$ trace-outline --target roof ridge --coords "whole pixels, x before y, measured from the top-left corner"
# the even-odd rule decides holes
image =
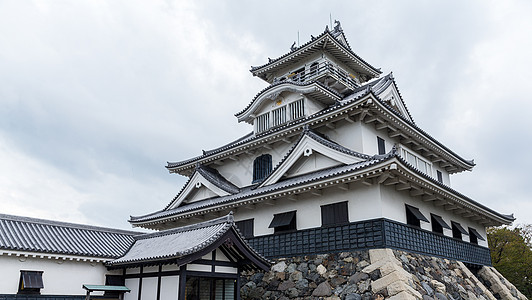
[[[156,232],[143,234],[138,236],[134,236],[135,240],[140,240],[172,234],[189,231],[201,228],[222,224],[226,223],[231,226],[234,222],[233,212],[230,210],[229,214],[221,217],[206,221],[176,228],[169,229]]]
[[[114,233],[121,234],[135,235],[142,234],[142,232],[106,227],[91,225],[75,223],[66,222],[53,220],[36,218],[16,215],[0,214],[0,220],[5,220],[9,221],[29,223],[51,226],[63,227],[84,230],[85,230]]]
[[[221,175],[217,169],[209,167],[205,165],[197,163],[196,169],[201,175],[211,183],[223,190],[229,193],[234,194],[239,192],[241,190],[237,186],[228,180],[222,175]],[[211,177],[216,177],[224,183],[229,186],[225,186],[216,181],[215,178]]]
[[[368,66],[366,67],[379,74],[383,72],[380,69],[373,66],[363,59],[352,50],[350,46],[343,45],[333,34],[333,32],[328,29],[327,25],[325,31],[313,39],[300,46],[296,49],[280,56],[274,59],[269,59],[268,63],[258,66],[251,66],[250,72],[254,73],[253,72],[257,70],[261,69],[286,57],[308,46],[314,42],[318,43],[317,42],[325,36],[327,35],[335,41],[339,46],[343,48],[357,59],[361,61],[359,62]]]

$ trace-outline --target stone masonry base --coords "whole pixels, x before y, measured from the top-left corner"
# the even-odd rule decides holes
[[[419,299],[452,300],[464,299],[479,300],[511,299],[526,300],[524,296],[492,267],[483,267],[478,273],[480,280],[461,262],[390,249],[375,249],[371,250],[275,259],[270,271],[264,273],[244,273],[241,283],[241,299],[279,299],[284,300],[295,299],[356,300],[384,299],[397,300],[415,300]]]

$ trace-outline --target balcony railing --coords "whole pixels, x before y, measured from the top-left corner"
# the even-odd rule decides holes
[[[353,89],[359,86],[353,75],[348,73],[329,62],[320,62],[322,63],[310,65],[310,68],[305,71],[290,74],[286,77],[290,80],[301,83],[328,77],[333,78],[337,82],[346,87],[350,89]]]

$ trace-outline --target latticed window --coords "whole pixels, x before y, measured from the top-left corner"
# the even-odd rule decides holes
[[[293,120],[297,119],[304,116],[304,104],[303,99],[296,101],[289,104],[290,115],[290,119]]]
[[[281,107],[272,111],[273,122],[273,126],[277,126],[282,124],[286,122],[286,106],[282,106],[284,107]]]
[[[269,129],[269,113],[267,113],[257,117],[255,121],[256,130],[257,134],[258,132],[262,132],[268,129]]]
[[[267,154],[265,154],[258,157],[254,160],[253,167],[253,183],[255,183],[263,179],[270,174],[270,173],[272,169],[272,159],[271,155]]]

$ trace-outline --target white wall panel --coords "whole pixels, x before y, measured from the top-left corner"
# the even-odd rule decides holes
[[[146,277],[142,279],[141,300],[155,300],[157,295],[158,283],[158,277]]]
[[[160,300],[176,300],[178,299],[179,291],[179,276],[163,276],[165,277],[161,277]]]
[[[139,278],[127,278],[129,279],[125,279],[125,284],[130,290],[130,292],[124,294],[124,300],[138,300],[139,282]]]

